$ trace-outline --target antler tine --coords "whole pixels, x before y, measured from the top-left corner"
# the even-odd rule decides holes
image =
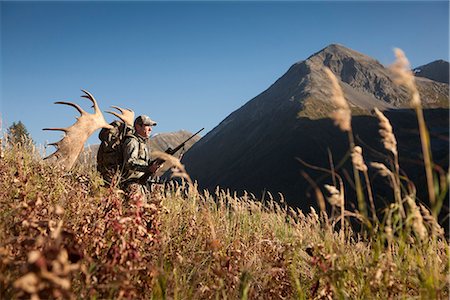
[[[58,101],[54,103],[57,104],[63,104],[71,106],[77,109],[81,115],[86,114],[86,113],[80,106],[76,104],[71,102],[62,101]]]
[[[81,89],[82,92],[86,94],[87,95],[82,95],[81,97],[87,98],[93,100],[91,101],[95,101],[95,99],[91,93],[83,89]]]
[[[41,130],[45,130],[60,131],[66,132],[69,130],[66,128],[44,128]]]
[[[133,126],[134,120],[134,111],[130,109],[124,109],[117,106],[110,106],[120,111],[122,113],[120,114],[119,114],[113,111],[105,111],[117,117],[130,126]]]
[[[45,160],[49,159],[53,157],[56,157],[58,159],[60,158],[60,154],[59,151],[57,151],[51,154],[46,157],[42,158]],[[55,143],[50,143],[46,145],[52,146],[55,146],[58,150],[59,148],[59,142],[53,142]]]
[[[82,150],[83,150],[84,144],[91,135],[99,128],[113,128],[105,120],[102,113],[99,108],[95,99],[89,92],[82,90],[86,95],[81,96],[92,101],[95,112],[93,113],[88,113],[82,109],[79,105],[71,102],[61,101],[55,102],[55,104],[63,104],[71,106],[78,110],[81,115],[74,124],[67,128],[45,128],[42,130],[54,130],[63,131],[65,134],[61,140],[55,143],[49,144],[54,146],[58,149],[54,153],[46,157],[45,159],[53,157],[67,170],[71,169]]]
[[[124,110],[134,113],[134,111],[128,108],[123,108],[116,106],[112,105],[114,106],[111,106],[111,107],[116,109],[123,113]]]
[[[122,119],[121,115],[113,111],[105,111],[105,112],[113,115],[121,119]]]
[[[99,112],[101,113],[97,104],[97,102],[93,95],[87,91],[82,89],[81,91],[85,93],[87,95],[82,95],[81,97],[89,99],[93,104],[93,106],[92,106],[94,109],[95,113],[99,113]]]
[[[123,110],[125,110],[120,107],[112,105],[111,107],[118,110],[122,113],[123,113]]]

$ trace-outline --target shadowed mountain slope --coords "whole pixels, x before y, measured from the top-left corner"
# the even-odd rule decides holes
[[[328,148],[332,153],[335,164],[346,155],[348,148],[347,135],[339,131],[328,117],[333,108],[330,98],[331,93],[329,80],[323,70],[323,66],[329,67],[338,78],[354,113],[353,122],[353,129],[361,144],[367,144],[369,160],[383,161],[387,159],[379,154],[384,152],[378,134],[378,122],[369,112],[375,107],[385,110],[389,117],[393,117],[393,125],[400,144],[408,145],[408,149],[400,149],[403,162],[415,167],[414,172],[422,172],[418,156],[420,152],[420,144],[417,133],[417,123],[412,112],[401,108],[408,108],[409,98],[408,93],[394,84],[391,71],[372,58],[343,46],[332,44],[306,59],[295,64],[269,88],[232,113],[190,149],[183,158],[188,172],[192,178],[198,181],[200,187],[212,190],[217,186],[240,192],[246,190],[259,196],[268,191],[275,195],[279,192],[283,194],[290,205],[305,208],[316,205],[311,195],[310,184],[301,175],[301,169],[306,171],[317,184],[330,183],[329,177],[324,179],[324,173],[311,170],[300,164],[296,158],[321,167],[329,169],[329,159]],[[425,107],[448,107],[448,85],[420,77],[417,83]],[[448,166],[448,139],[440,140],[448,134],[448,109],[434,109],[425,114],[432,125],[438,128],[440,138],[434,138],[432,144],[447,145],[440,150],[444,154],[432,156],[438,160],[442,160],[443,167]],[[351,169],[347,163],[340,168]]]

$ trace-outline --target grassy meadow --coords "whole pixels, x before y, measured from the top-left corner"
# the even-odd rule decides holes
[[[30,145],[4,145],[0,150],[0,299],[297,299],[449,299],[449,243],[436,219],[447,195],[448,175],[434,172],[431,159],[424,154],[427,176],[431,176],[429,207],[418,202],[415,196],[415,187],[399,173],[395,136],[387,118],[381,112],[375,111],[380,123],[380,136],[391,164],[374,163],[366,166],[361,147],[355,145],[352,135],[350,110],[332,74],[336,110],[333,118],[342,130],[348,132],[358,207],[356,211],[347,211],[346,198],[341,177],[330,170],[334,183],[316,190],[319,210],[302,211],[289,207],[280,195],[271,196],[263,203],[250,194],[239,196],[218,187],[214,193],[199,190],[175,159],[166,156],[176,168],[184,183],[153,187],[149,202],[139,198],[126,200],[123,191],[114,186],[105,186],[101,178],[92,166],[79,164],[69,173],[37,156]],[[390,205],[384,208],[374,207],[367,170],[374,167],[392,183],[393,199],[387,199]],[[421,105],[413,102],[418,113],[419,126],[425,126],[420,120]],[[429,151],[429,145],[425,139],[422,150]],[[421,128],[421,133],[426,134],[426,127]]]
[[[104,187],[98,174],[91,169],[78,168],[68,174],[30,154],[26,149],[15,147],[6,150],[0,164],[1,229],[0,234],[0,291],[3,299],[31,298],[36,299],[60,298],[107,299],[115,298],[178,299],[285,299],[370,298],[374,299],[405,298],[448,299],[448,244],[440,227],[425,207],[410,205],[403,219],[395,206],[387,208],[387,217],[370,231],[354,232],[347,222],[342,228],[338,223],[340,214],[329,216],[317,211],[302,212],[286,206],[282,201],[274,199],[263,204],[249,194],[239,198],[219,188],[214,195],[199,193],[194,186],[173,186],[154,188],[151,203],[126,202],[120,190]],[[355,213],[344,212],[346,220]]]

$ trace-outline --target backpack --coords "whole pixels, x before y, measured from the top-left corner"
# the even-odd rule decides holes
[[[133,131],[133,128],[128,126],[123,122],[119,121],[115,121],[109,124],[114,127],[111,129],[102,129],[99,134],[99,138],[101,141],[97,154],[97,169],[104,179],[110,183],[115,174],[122,169],[123,161],[123,143],[127,134]]]

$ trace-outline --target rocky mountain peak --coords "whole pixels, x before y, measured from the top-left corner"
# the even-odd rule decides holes
[[[372,63],[377,62],[376,60],[371,57],[339,44],[331,44],[326,47],[310,56],[307,60],[313,61],[317,60],[322,61],[325,63],[329,62],[334,61],[346,60],[351,59],[356,61]]]
[[[310,71],[309,84],[305,91],[308,93],[304,107],[309,109],[302,114],[308,117],[312,111],[317,110],[317,105],[328,106],[324,104],[311,103],[310,99],[330,99],[331,94],[328,76],[323,71],[324,67],[328,67],[336,76],[340,81],[347,99],[355,108],[366,110],[370,110],[376,107],[381,109],[392,108],[404,102],[407,96],[405,92],[395,85],[392,80],[392,73],[380,63],[371,57],[338,44],[331,44],[311,56],[304,61]],[[325,114],[329,113],[324,111]]]
[[[329,80],[323,70],[325,66],[331,69],[338,79],[346,97],[352,106],[358,109],[371,110],[375,107],[379,109],[409,107],[410,96],[408,91],[393,82],[394,76],[390,69],[385,67],[375,59],[366,55],[338,44],[332,44],[312,55],[302,63],[307,65],[310,71],[309,84],[305,91],[309,92],[306,102],[311,98],[316,99],[330,99]],[[420,92],[427,97],[422,98],[424,106],[429,107],[438,107],[442,105],[443,97],[448,91],[448,87],[437,82],[418,80],[417,85]],[[420,70],[426,70],[422,74],[437,73],[427,71],[437,69],[436,65],[444,65],[436,63],[431,67],[425,66]],[[302,114],[305,116],[310,115],[317,107],[317,103],[309,103],[310,109]],[[308,107],[308,102],[302,106]],[[432,90],[439,92],[433,94]],[[431,75],[427,78],[433,79]]]

